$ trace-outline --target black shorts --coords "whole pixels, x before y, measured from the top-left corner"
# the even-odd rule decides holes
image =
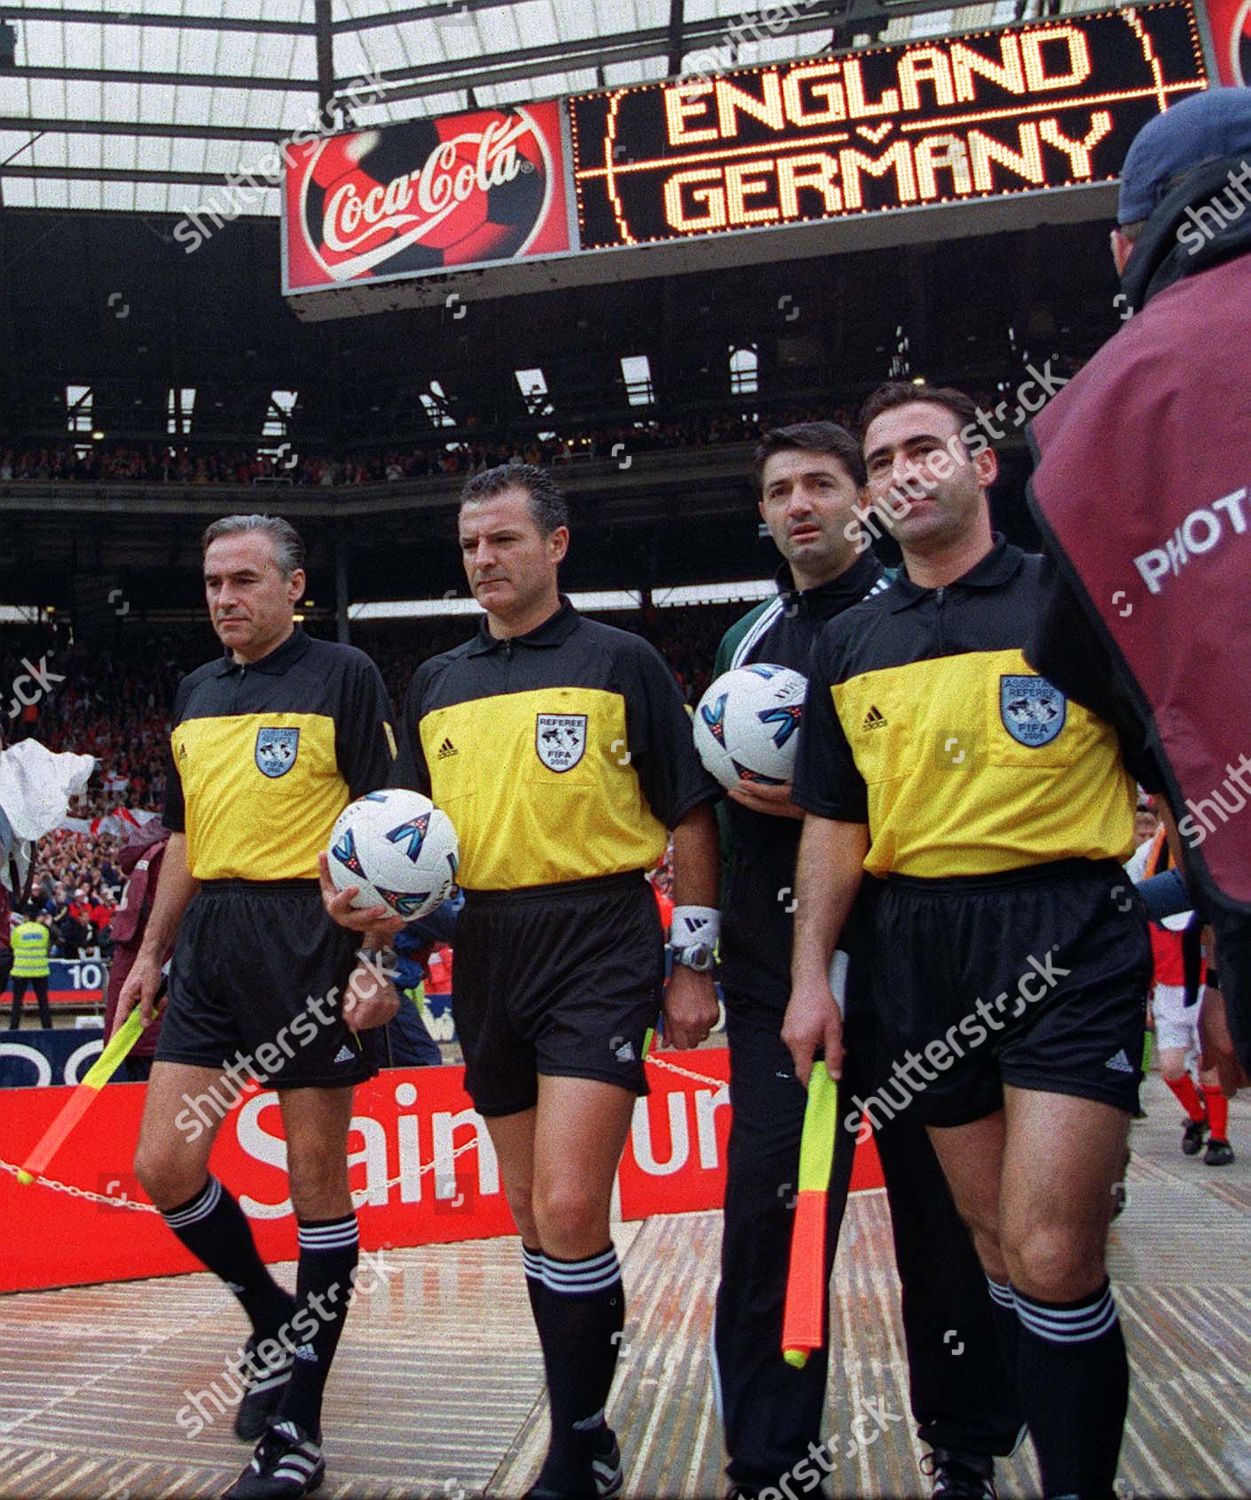
[[[580,1077],[612,1083],[642,1095],[647,1092],[641,1055],[646,1031],[657,1022],[663,990],[663,936],[653,892],[640,873],[509,892],[469,892],[456,929],[453,1013],[465,1060],[465,1087],[482,1116],[500,1116],[532,1108],[538,1099],[537,1075]]]
[[[1074,860],[990,876],[932,880],[890,877],[877,912],[874,983],[891,1058],[891,1079],[878,1089],[888,1107],[913,1109],[926,1124],[950,1127],[983,1118],[1003,1106],[1003,1084],[1097,1100],[1133,1113],[1137,1106],[1146,1006],[1152,963],[1145,907],[1122,869],[1116,863]]]
[[[183,918],[170,974],[169,997],[154,1060],[214,1068],[236,1063],[239,1078],[253,1077],[273,1088],[348,1086],[377,1073],[373,1031],[354,1034],[341,1021],[343,990],[356,961],[357,936],[332,922],[324,911],[316,882],[205,881]]]

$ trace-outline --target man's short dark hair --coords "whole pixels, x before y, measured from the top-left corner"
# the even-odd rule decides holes
[[[464,484],[460,497],[460,507],[493,499],[511,488],[521,488],[526,492],[531,516],[541,534],[546,537],[560,527],[569,527],[568,503],[549,471],[532,464],[520,463],[501,465],[473,475]]]
[[[834,456],[841,460],[856,485],[864,486],[867,476],[861,445],[852,434],[843,427],[830,421],[810,421],[771,429],[765,433],[758,443],[753,456],[757,487],[762,485],[764,467],[768,458],[779,452],[804,451]]]
[[[978,410],[976,403],[965,393],[950,387],[939,387],[902,381],[888,381],[879,386],[868,398],[861,409],[859,416],[860,432],[864,434],[872,422],[886,411],[920,402],[940,406],[956,417],[961,432],[977,422]]]

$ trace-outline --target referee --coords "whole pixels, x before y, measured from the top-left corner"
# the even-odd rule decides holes
[[[987,1276],[1048,1496],[1108,1496],[1112,1491],[1129,1390],[1126,1351],[1105,1268],[1106,1235],[1138,1089],[1150,952],[1142,903],[1126,901],[1120,861],[1131,851],[1135,795],[1111,728],[1029,669],[1022,652],[1038,608],[1042,563],[991,533],[987,493],[998,472],[994,452],[974,438],[976,409],[960,392],[892,382],[873,393],[863,413],[869,487],[903,553],[904,573],[886,591],[834,620],[816,644],[794,796],[807,813],[799,858],[792,994],[783,1033],[804,1079],[819,1048],[836,1075],[843,1065],[842,1025],[825,974],[865,871],[886,881],[877,909],[873,980],[893,1059],[890,1083],[854,1103],[856,1120],[909,1112],[925,1124]]]
[[[582,618],[558,592],[558,569],[570,543],[565,501],[550,475],[535,466],[510,464],[473,476],[462,491],[458,535],[466,576],[486,616],[473,640],[420,666],[403,706],[400,778],[430,794],[458,828],[465,904],[456,931],[454,1016],[465,1059],[465,1086],[490,1130],[510,1207],[522,1238],[524,1269],[543,1352],[551,1410],[551,1442],[533,1497],[615,1494],[623,1482],[619,1448],[605,1417],[624,1322],[624,1293],[609,1226],[612,1185],[637,1096],[646,1092],[642,1052],[661,1007],[663,948],[658,911],[644,873],[663,858],[670,828],[674,844],[676,965],[663,999],[666,1039],[679,1047],[701,1043],[718,1017],[710,967],[717,936],[718,843],[711,803],[719,791],[698,762],[684,705],[664,659],[638,636]],[[327,891],[327,905],[337,919],[364,929],[369,918]]]
[[[216,521],[203,534],[204,580],[212,623],[226,654],[186,676],[177,690],[163,821],[171,833],[143,945],[119,997],[116,1025],[138,1004],[151,1017],[164,959],[175,942],[167,1008],[150,1078],[135,1167],[138,1178],[179,1240],[236,1294],[253,1327],[239,1362],[245,1389],[234,1427],[240,1438],[260,1438],[253,1461],[227,1493],[236,1500],[303,1496],[324,1478],[320,1420],[323,1390],[345,1318],[358,1252],[357,1224],[348,1188],[346,1150],[354,1084],[374,1075],[372,1051],[358,1033],[388,1020],[399,1002],[393,988],[356,967],[354,937],[325,919],[317,886],[318,857],[336,817],[349,801],[385,785],[395,754],[388,699],[376,666],[352,647],[313,640],[294,624],[293,608],[306,589],[302,544],[292,526],[276,516],[236,515]],[[208,1170],[209,1155],[226,1107],[213,1119],[214,1087],[242,1074],[279,1091],[299,1246],[296,1296],[279,1288],[262,1261],[238,1202]]]
[[[823,1346],[797,1371],[781,1358],[781,1334],[805,1098],[780,1032],[790,989],[791,901],[802,816],[787,787],[740,782],[724,805],[721,976],[725,997],[733,1099],[715,1344],[730,1477],[737,1494],[748,1498],[775,1487],[801,1463],[829,1467],[825,1438],[828,1350]],[[920,1122],[905,1116],[877,1131],[899,1271],[912,1403],[936,1495],[993,1496],[993,1455],[1012,1451],[1022,1422],[996,1344],[992,1312],[975,1255]],[[717,655],[715,674],[757,661],[808,673],[813,641],[826,623],[890,583],[861,530],[857,510],[866,476],[860,445],[847,430],[828,421],[773,429],[760,442],[755,456],[761,515],[782,557],[777,595],[730,628]],[[853,955],[847,978],[849,1053],[843,1080],[844,1094],[872,1092],[883,1045],[868,986],[870,913],[867,891],[839,946]],[[842,1127],[838,1133],[828,1198],[827,1283],[844,1214],[858,1133]]]

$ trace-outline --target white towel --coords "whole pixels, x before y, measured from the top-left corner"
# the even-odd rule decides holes
[[[96,763],[92,755],[52,752],[34,739],[23,740],[0,752],[0,880],[9,887],[9,855],[17,861],[19,881],[24,884],[34,842],[55,827],[65,815],[70,797],[83,793]]]

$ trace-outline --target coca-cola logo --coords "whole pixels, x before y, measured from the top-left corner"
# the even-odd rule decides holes
[[[415,121],[321,141],[303,170],[299,217],[306,246],[318,266],[334,281],[425,271],[522,256],[547,218],[557,172],[547,134],[526,108]]]

